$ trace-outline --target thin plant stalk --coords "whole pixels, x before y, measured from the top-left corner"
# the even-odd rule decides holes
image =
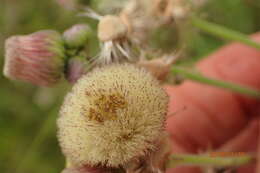
[[[221,88],[223,88],[237,93],[253,97],[260,99],[260,91],[244,86],[237,84],[225,81],[214,79],[204,76],[201,74],[195,72],[191,72],[191,71],[186,69],[182,67],[175,66],[171,69],[174,74],[178,74],[182,76],[187,79],[198,82]]]
[[[237,167],[251,163],[255,161],[255,158],[252,156],[248,154],[240,155],[242,156],[232,157],[216,157],[209,155],[211,154],[205,155],[201,155],[183,154],[175,154],[171,155],[167,165],[168,168],[171,168],[179,166],[199,166],[204,167],[202,166],[209,167],[207,166],[219,168],[233,167]]]
[[[237,41],[245,44],[246,45],[253,47],[259,50],[260,50],[260,43],[258,43],[251,39],[246,35],[237,31],[235,31],[233,30],[217,24],[213,23],[207,21],[194,16],[191,19],[191,23],[196,27],[200,29],[205,32],[215,36],[220,37],[227,40],[233,41]]]
[[[57,109],[53,109],[48,115],[42,125],[42,126],[37,134],[28,148],[28,149],[23,157],[23,158],[16,168],[16,173],[25,172],[27,172],[26,171],[28,164],[29,163],[35,158],[35,154],[39,148],[39,147],[43,142],[49,135],[51,131],[52,131],[55,124],[56,117],[55,114],[56,114],[58,110]]]

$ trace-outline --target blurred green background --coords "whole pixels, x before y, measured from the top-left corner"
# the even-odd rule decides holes
[[[41,88],[29,84],[7,80],[0,72],[0,173],[60,173],[64,165],[64,159],[59,149],[56,137],[56,127],[55,122],[63,97],[70,87],[65,81],[54,88]],[[42,1],[36,0],[0,0],[0,66],[1,72],[4,61],[4,40],[12,35],[22,34],[26,34],[44,29],[54,29],[62,32],[67,28],[76,23],[83,22],[88,22],[94,30],[97,24],[92,20],[83,19],[75,16],[75,12],[68,11],[60,5],[54,0],[46,0]],[[260,30],[260,0],[208,0],[209,2],[199,12],[208,19],[208,20],[247,34],[253,33]],[[191,28],[184,28],[180,31],[183,36],[186,47],[186,55],[190,58],[186,60],[194,62],[210,53],[222,45],[226,43],[225,41],[198,31],[197,29]],[[167,35],[165,37],[165,32],[155,32],[154,41],[154,47],[159,44],[171,48]],[[90,4],[96,8],[102,3],[113,0],[96,0],[88,1],[81,0],[86,4]],[[92,49],[96,51],[98,44],[92,44]],[[115,4],[120,1],[114,0]],[[101,8],[104,10],[104,3]],[[92,38],[95,39],[95,34]]]

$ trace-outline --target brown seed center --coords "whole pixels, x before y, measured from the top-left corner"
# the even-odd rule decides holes
[[[125,108],[127,105],[127,103],[124,97],[118,93],[113,93],[115,94],[101,94],[94,100],[93,105],[89,110],[89,119],[92,120],[99,122],[103,122],[107,120],[113,120],[117,119],[117,110]]]

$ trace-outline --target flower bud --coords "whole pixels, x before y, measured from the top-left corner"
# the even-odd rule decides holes
[[[75,58],[70,58],[68,64],[66,71],[66,78],[69,82],[73,84],[74,83],[83,75],[86,74],[87,70],[87,64],[86,60],[82,57],[73,57]]]
[[[142,69],[131,65],[125,64],[121,65],[117,64],[105,66],[96,69],[81,78],[74,86],[72,90],[66,97],[60,112],[60,116],[57,123],[58,127],[58,137],[63,153],[72,165],[91,165],[89,166],[101,165],[109,167],[120,167],[120,166],[144,156],[151,151],[156,150],[157,143],[156,142],[164,130],[164,126],[168,104],[168,96],[155,79],[149,73]]]
[[[91,31],[90,27],[86,24],[78,24],[73,26],[64,32],[63,36],[66,44],[69,48],[75,48],[84,46],[84,45],[89,37],[90,37],[92,31]]]
[[[45,86],[51,86],[59,82],[62,76],[64,68],[64,60],[65,56],[63,43],[60,34],[55,31],[49,30],[44,30],[29,35],[21,36],[14,36],[7,39],[5,43],[5,54],[4,75],[9,78],[15,80],[20,80],[32,83],[36,85]]]

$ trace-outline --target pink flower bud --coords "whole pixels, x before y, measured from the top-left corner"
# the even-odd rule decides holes
[[[14,36],[7,39],[5,43],[5,55],[4,74],[7,78],[15,80],[19,80],[28,82],[32,83],[36,85],[45,86],[51,86],[59,82],[62,76],[64,69],[64,60],[65,58],[63,42],[60,34],[55,31],[49,30],[44,30],[29,35],[21,36]]]
[[[92,32],[90,28],[87,24],[78,24],[73,26],[64,32],[63,36],[66,44],[69,48],[75,48],[79,47],[84,46],[84,45],[91,34]]]
[[[87,61],[83,59],[85,58],[79,57],[73,57],[75,58],[71,58],[68,63],[68,66],[66,70],[66,78],[69,82],[73,84],[74,83],[83,75],[86,74],[87,70]]]

